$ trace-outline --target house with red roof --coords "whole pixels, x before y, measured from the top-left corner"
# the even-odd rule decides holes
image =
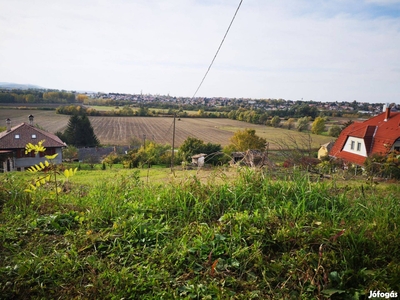
[[[29,123],[22,123],[14,127],[11,127],[11,121],[8,117],[6,121],[7,127],[6,131],[0,132],[0,172],[7,172],[16,170],[21,171],[25,170],[27,168],[46,160],[45,156],[48,155],[58,154],[53,162],[57,164],[62,163],[62,148],[66,146],[57,136],[33,126],[33,121],[34,117],[30,114],[29,119]],[[32,152],[25,154],[25,147],[27,143],[37,144],[38,142],[44,140],[43,145],[47,150],[43,153],[36,154]]]
[[[385,111],[382,113],[363,122],[355,122],[342,131],[329,153],[329,156],[341,159],[346,162],[353,163],[359,165],[363,165],[366,159],[374,154],[386,155],[391,151],[400,151],[400,112],[391,112],[391,108],[389,106],[385,106]]]

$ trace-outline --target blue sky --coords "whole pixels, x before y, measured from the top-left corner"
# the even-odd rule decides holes
[[[90,0],[84,1],[12,0],[0,2],[0,82],[28,83],[56,89],[130,93],[169,94],[173,96],[193,96],[216,51],[240,1],[226,0],[132,0]],[[228,97],[301,99],[321,101],[400,102],[400,0],[243,0],[242,5],[215,62],[197,95],[208,97],[217,96]]]

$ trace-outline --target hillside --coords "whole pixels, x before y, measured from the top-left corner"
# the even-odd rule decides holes
[[[276,172],[222,168],[213,170],[181,171],[159,178],[160,170],[115,170],[81,171],[64,183],[62,192],[57,200],[48,185],[30,194],[23,191],[29,180],[26,173],[0,174],[2,185],[0,189],[0,282],[1,299],[263,299],[366,299],[372,290],[386,293],[400,291],[400,251],[398,242],[400,234],[400,207],[398,203],[400,185],[387,183],[372,186],[359,181],[340,182],[341,173],[329,181],[316,180],[305,173],[287,171]]]
[[[0,88],[7,89],[23,89],[21,90],[28,89],[44,89],[41,87],[36,85],[28,84],[21,84],[5,82],[0,82]]]

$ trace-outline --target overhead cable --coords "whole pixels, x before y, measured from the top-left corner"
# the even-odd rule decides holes
[[[243,1],[244,0],[241,0],[232,19],[226,32],[215,54],[213,59],[206,72],[198,87],[195,92],[191,99],[193,99],[197,93],[203,83],[215,60],[227,35],[234,20]]]

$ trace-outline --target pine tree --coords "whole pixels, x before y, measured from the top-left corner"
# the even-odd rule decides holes
[[[67,144],[76,146],[77,147],[94,147],[100,145],[100,143],[97,137],[94,132],[93,128],[86,114],[82,115],[74,115],[70,117],[66,130],[62,136]]]

